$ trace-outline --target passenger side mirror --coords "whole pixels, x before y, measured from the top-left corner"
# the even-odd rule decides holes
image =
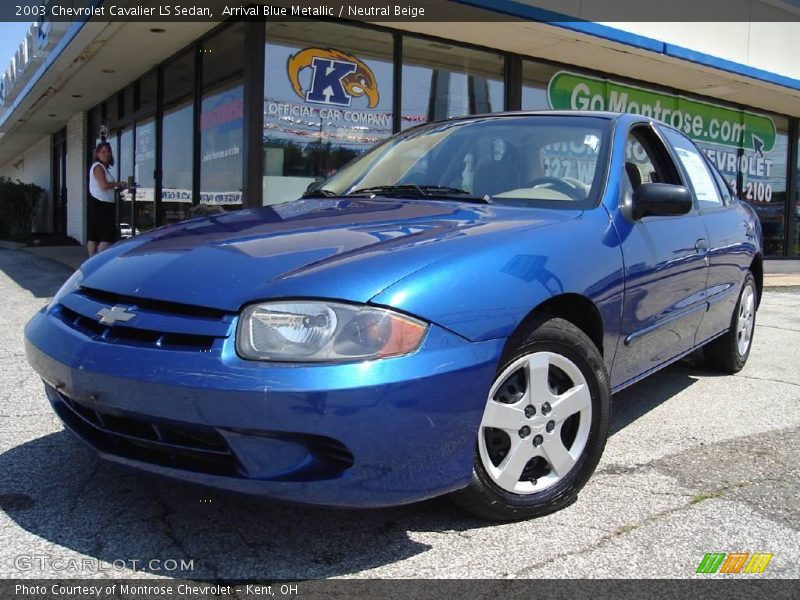
[[[687,214],[692,208],[692,194],[686,187],[677,185],[661,183],[642,183],[633,191],[630,213],[633,220],[638,220],[646,216],[671,216]]]

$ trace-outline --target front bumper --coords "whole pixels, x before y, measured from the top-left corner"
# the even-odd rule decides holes
[[[110,343],[70,327],[44,310],[31,319],[25,330],[27,359],[44,381],[49,401],[66,426],[107,460],[185,481],[302,504],[349,507],[377,507],[413,502],[463,487],[470,481],[478,425],[502,348],[502,340],[473,343],[432,325],[421,348],[412,355],[384,360],[334,365],[275,364],[241,360],[235,353],[232,336],[201,352]]]

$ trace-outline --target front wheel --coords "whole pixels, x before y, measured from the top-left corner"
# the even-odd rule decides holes
[[[501,368],[490,390],[478,432],[472,480],[468,487],[453,494],[453,499],[458,505],[479,516],[495,520],[525,519],[550,513],[571,503],[593,472],[603,452],[609,429],[610,397],[608,377],[599,351],[585,334],[569,322],[558,318],[542,317],[535,325],[527,341],[514,351]]]
[[[717,370],[727,373],[736,373],[743,368],[749,356],[755,324],[757,304],[757,289],[753,275],[749,271],[745,278],[740,295],[732,315],[728,330],[725,334],[709,343],[704,348],[704,356],[708,365]]]

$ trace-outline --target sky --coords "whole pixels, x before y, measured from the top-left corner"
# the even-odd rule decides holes
[[[13,22],[0,22],[0,73],[4,72],[22,40],[31,23]]]

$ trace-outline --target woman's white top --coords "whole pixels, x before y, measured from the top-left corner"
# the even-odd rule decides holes
[[[100,201],[104,202],[113,203],[115,202],[114,189],[103,189],[95,176],[94,171],[95,168],[98,164],[105,172],[107,182],[114,182],[114,179],[104,164],[99,161],[95,161],[92,165],[89,172],[89,191],[91,196]]]

